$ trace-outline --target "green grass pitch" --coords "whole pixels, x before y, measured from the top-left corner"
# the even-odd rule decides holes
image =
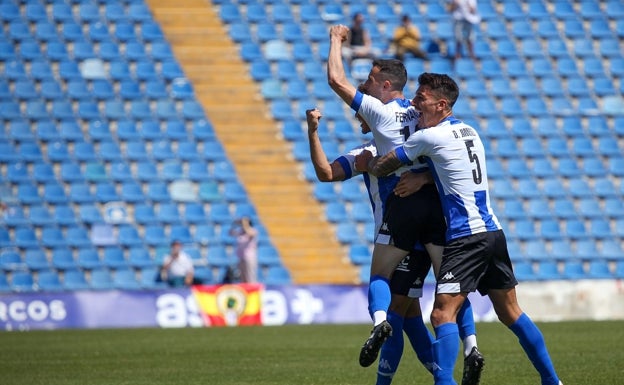
[[[375,383],[376,364],[368,368],[358,366],[359,348],[371,330],[369,325],[324,325],[290,326],[274,327],[88,330],[12,332],[0,333],[0,385],[103,384],[185,385],[202,384],[237,385],[359,385]],[[624,322],[604,322],[579,322],[539,323],[560,376],[566,385],[614,385],[624,383]],[[480,348],[486,357],[486,365],[480,385],[537,385],[539,379],[512,333],[500,323],[478,323],[477,328]],[[406,340],[404,356],[393,383],[402,385],[431,384],[432,378],[417,361]],[[461,362],[457,362],[455,378],[460,379]]]

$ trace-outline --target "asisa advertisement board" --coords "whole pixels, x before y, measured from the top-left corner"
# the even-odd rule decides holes
[[[25,293],[0,295],[0,329],[5,330],[24,330],[78,328],[187,327],[204,327],[330,323],[369,323],[366,286],[329,285],[266,286],[255,284],[236,284],[232,285],[195,286],[191,288],[151,291],[84,291],[49,293]],[[488,299],[472,299],[476,319],[489,320],[492,312]],[[433,287],[427,287],[421,302],[424,312],[430,311],[433,299]]]

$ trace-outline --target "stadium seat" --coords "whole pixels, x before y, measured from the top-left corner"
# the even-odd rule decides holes
[[[146,245],[154,247],[165,246],[169,244],[169,240],[166,235],[164,227],[160,225],[153,224],[145,226],[144,231],[144,235],[143,239]]]
[[[563,279],[564,277],[560,271],[557,262],[553,261],[541,261],[538,266],[536,273],[536,278],[543,281],[546,280],[554,280]]]
[[[292,279],[289,272],[285,267],[279,265],[277,266],[269,266],[263,276],[262,281],[267,285],[287,285],[292,283]]]
[[[570,242],[567,239],[561,238],[555,239],[551,242],[550,254],[555,260],[560,261],[567,261],[573,258],[577,258],[577,254],[573,249]]]
[[[27,268],[18,251],[8,248],[0,251],[0,269],[6,272],[17,271]],[[5,246],[9,246],[7,239],[4,243],[6,243]],[[8,238],[8,233],[6,235]]]
[[[34,278],[31,272],[25,271],[16,271],[11,274],[10,284],[12,291],[17,292],[31,292],[37,289]]]
[[[86,290],[90,288],[83,271],[78,269],[71,269],[64,272],[63,277],[63,287],[67,290],[75,291],[80,290]]]
[[[603,260],[593,260],[588,262],[587,278],[596,279],[612,279],[613,275],[610,270],[609,266],[607,262]]]
[[[205,181],[200,183],[199,188],[199,197],[202,201],[207,202],[211,202],[222,201],[223,197],[220,192],[219,183],[212,181]]]
[[[80,248],[78,251],[76,262],[79,268],[89,270],[99,268],[103,266],[102,262],[96,249],[91,247],[87,247],[85,248]]]
[[[54,212],[53,216],[54,220],[58,225],[67,226],[71,226],[76,224],[76,218],[75,214],[73,210],[69,205],[63,204],[57,204],[54,208]]]
[[[91,271],[89,283],[90,288],[96,290],[110,290],[115,288],[111,271],[107,268],[96,268]]]
[[[118,238],[119,244],[125,247],[129,247],[140,246],[143,244],[143,240],[141,238],[137,229],[133,225],[127,224],[125,225],[120,225],[118,228]]]
[[[157,181],[160,179],[156,165],[148,160],[144,160],[146,161],[141,161],[137,163],[136,173],[136,177],[139,181],[144,182],[148,182]]]
[[[37,226],[48,226],[54,224],[54,219],[45,205],[35,205],[30,207],[29,212],[28,219],[32,225]],[[26,222],[14,224],[17,225],[22,225],[26,224]],[[10,226],[9,218],[7,218],[6,221]]]
[[[104,247],[102,261],[104,266],[113,269],[118,269],[128,267],[128,262],[125,258],[123,249],[118,246],[108,246]]]
[[[36,285],[39,290],[46,292],[54,292],[63,290],[63,287],[59,278],[59,274],[55,271],[49,270],[39,271],[37,275]]]
[[[94,204],[90,203],[82,204],[78,207],[78,215],[81,222],[91,225],[95,223],[100,223],[104,221],[98,207]]]
[[[586,275],[582,261],[578,260],[566,260],[563,265],[563,269],[562,274],[564,278],[574,280],[583,279]]]

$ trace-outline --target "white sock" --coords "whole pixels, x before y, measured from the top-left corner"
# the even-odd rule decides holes
[[[387,314],[386,312],[382,310],[377,310],[379,311],[375,311],[373,315],[374,325],[375,326],[379,325],[381,323],[386,320]]]
[[[464,357],[467,357],[471,352],[473,348],[477,346],[477,344],[476,335],[472,335],[466,336],[463,341],[464,347]]]

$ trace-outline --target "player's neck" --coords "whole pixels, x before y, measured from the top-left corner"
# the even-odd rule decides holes
[[[452,111],[446,111],[439,114],[435,114],[431,116],[425,117],[421,116],[421,121],[420,119],[419,127],[424,128],[437,126],[449,117],[452,116]]]

